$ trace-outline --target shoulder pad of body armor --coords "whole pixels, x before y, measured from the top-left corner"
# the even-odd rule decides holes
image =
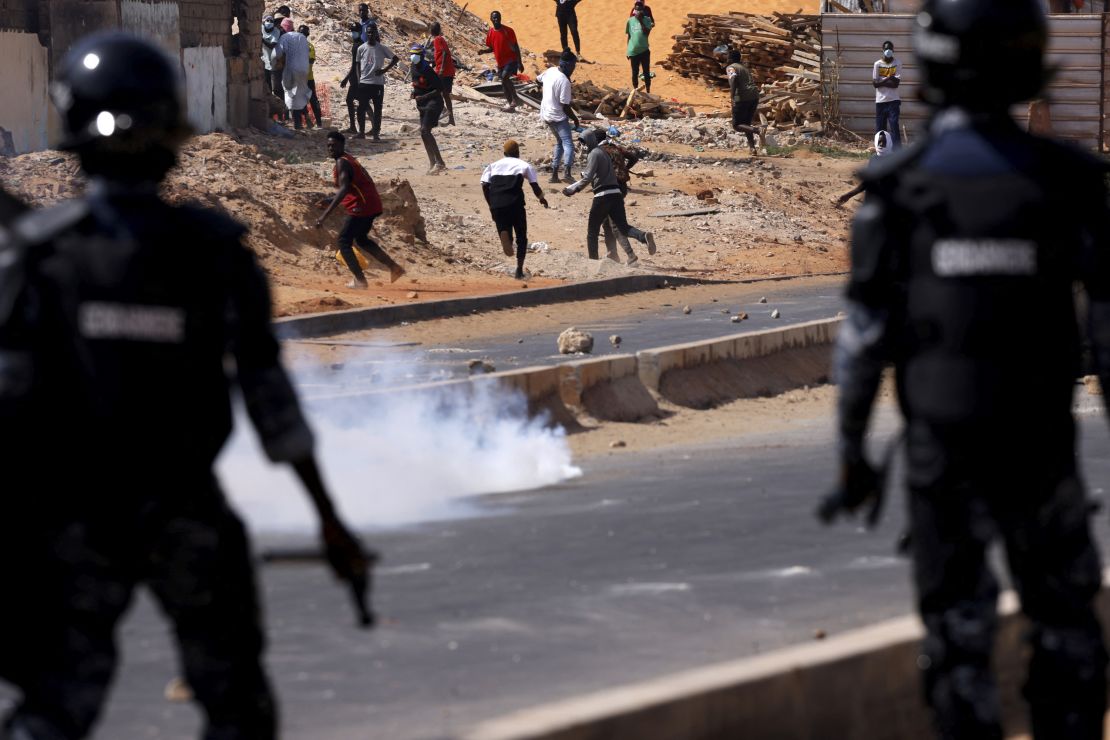
[[[1073,143],[1036,136],[1030,136],[1031,140],[1041,149],[1042,155],[1049,163],[1054,165],[1063,175],[1075,175],[1077,170],[1085,175],[1099,177],[1110,174],[1110,161],[1105,157],[1083,149]]]
[[[90,212],[87,204],[82,198],[64,202],[52,207],[30,210],[11,223],[10,230],[13,240],[28,246],[33,246],[47,243],[85,218]]]

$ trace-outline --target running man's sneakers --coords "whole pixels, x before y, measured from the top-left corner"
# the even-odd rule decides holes
[[[365,280],[361,281],[353,279],[346,284],[347,289],[368,289],[368,284]]]
[[[656,243],[652,232],[646,232],[645,235],[645,240],[648,246],[648,250],[649,254],[654,255],[656,252]]]
[[[524,279],[525,277],[524,273],[522,269],[518,268],[515,273],[514,277],[516,278],[514,279]]]
[[[505,256],[513,256],[514,252],[512,244],[512,238],[510,232],[503,231],[499,233],[500,242]]]

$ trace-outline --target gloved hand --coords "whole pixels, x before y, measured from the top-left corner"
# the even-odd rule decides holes
[[[854,516],[861,508],[865,509],[864,523],[869,530],[877,524],[882,512],[885,496],[885,471],[876,471],[864,458],[853,461],[842,461],[839,482],[834,490],[823,497],[816,511],[817,518],[824,524],[830,524],[839,516]]]

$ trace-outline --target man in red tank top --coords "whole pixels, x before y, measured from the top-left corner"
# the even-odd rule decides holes
[[[327,153],[335,160],[334,179],[338,190],[323,214],[316,222],[316,228],[322,228],[324,221],[338,205],[342,204],[347,216],[338,236],[339,252],[355,278],[347,284],[348,288],[366,288],[368,284],[352,246],[355,242],[362,251],[372,256],[390,269],[390,281],[394,282],[404,274],[404,269],[397,263],[374,241],[368,235],[375,220],[383,211],[382,203],[373,180],[354,156],[345,152],[345,137],[336,130],[327,135]]]

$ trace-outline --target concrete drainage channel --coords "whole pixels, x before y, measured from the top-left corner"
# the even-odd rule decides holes
[[[687,408],[705,409],[734,399],[773,395],[790,389],[828,382],[831,350],[841,319],[837,318],[715,339],[581,361],[474,376],[465,379],[318,397],[308,402],[318,408],[341,408],[354,399],[383,394],[427,394],[444,399],[474,392],[493,385],[512,389],[526,397],[531,415],[545,414],[551,423],[562,425],[569,433],[582,430],[583,416],[602,421],[636,422],[660,416],[659,398]]]

